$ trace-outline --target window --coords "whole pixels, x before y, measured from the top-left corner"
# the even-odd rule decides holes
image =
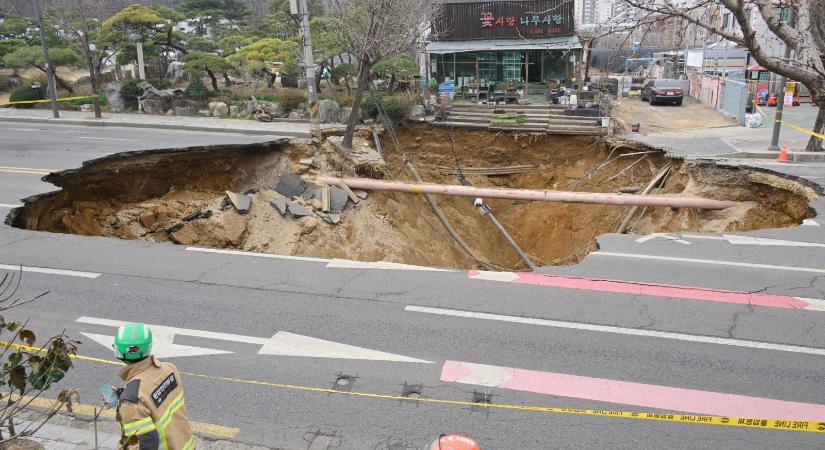
[[[724,30],[728,29],[728,28],[730,24],[730,19],[731,15],[729,13],[725,13],[722,17],[722,29]]]

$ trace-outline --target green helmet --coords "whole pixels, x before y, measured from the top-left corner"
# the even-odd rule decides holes
[[[150,355],[152,347],[152,334],[151,330],[147,325],[139,323],[128,323],[118,328],[114,341],[115,357],[122,360],[140,360]]]

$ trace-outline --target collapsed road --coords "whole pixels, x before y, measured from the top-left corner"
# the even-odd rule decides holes
[[[312,183],[287,186],[284,176],[356,175],[334,144],[282,140],[264,144],[187,148],[118,154],[88,162],[81,168],[51,174],[43,178],[62,190],[32,198],[10,215],[9,224],[34,230],[105,236],[283,254],[395,262],[428,266],[472,268],[484,260],[497,267],[523,269],[525,262],[487,219],[476,211],[470,198],[439,197],[437,214],[420,198],[400,193],[374,192],[364,201],[336,187],[330,191]],[[700,163],[685,163],[640,145],[589,137],[537,136],[470,131],[458,132],[448,138],[447,131],[415,125],[398,133],[406,155],[426,183],[455,184],[456,173],[470,185],[453,188],[485,195],[487,204],[513,239],[537,265],[574,263],[594,249],[597,235],[624,230],[636,233],[684,231],[737,231],[797,225],[813,215],[808,205],[816,195],[811,186],[763,171],[726,168]],[[568,189],[574,199],[610,198],[617,205],[532,202],[489,194],[498,189],[551,191]],[[394,182],[408,177],[400,154],[385,145],[383,166],[373,174],[389,180],[369,183]],[[227,191],[241,195],[250,204],[241,214],[233,208],[227,209]],[[440,215],[451,222],[449,234],[439,222]],[[456,235],[466,243],[464,248],[453,241]],[[322,180],[335,185],[340,178]],[[644,208],[628,209],[625,205],[640,205]],[[197,220],[181,220],[195,213]],[[338,206],[330,212],[330,199]]]

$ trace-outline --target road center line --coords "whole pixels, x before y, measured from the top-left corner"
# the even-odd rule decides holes
[[[405,307],[405,311],[447,316],[497,321],[587,331],[601,332],[626,335],[657,338],[749,348],[825,356],[825,349],[733,339],[678,333],[647,330],[572,322],[532,318],[519,317],[485,313],[409,305]]]
[[[101,276],[101,273],[87,272],[59,269],[45,268],[26,266],[22,266],[22,271],[25,272],[49,274],[54,275],[69,276],[87,278],[97,278]],[[0,270],[16,271],[21,270],[21,266],[0,264]]]
[[[825,269],[804,267],[779,266],[775,265],[761,264],[732,261],[685,258],[654,255],[649,255],[629,253],[622,253],[597,251],[590,254],[589,256],[598,256],[617,257],[635,259],[641,259],[663,261],[692,263],[699,264],[729,266],[775,270],[790,271],[825,274]]]
[[[285,255],[271,254],[262,253],[220,249],[193,247],[186,247],[185,250],[187,251],[222,254],[241,256],[265,258],[273,259],[294,260],[309,262],[328,263],[332,260],[320,258]]]

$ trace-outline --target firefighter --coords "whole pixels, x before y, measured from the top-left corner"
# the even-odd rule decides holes
[[[116,357],[126,363],[126,367],[119,374],[126,383],[124,387],[115,391],[118,395],[117,419],[121,426],[122,434],[118,450],[187,450],[194,449],[194,441],[184,402],[184,393],[179,372],[174,365],[161,362],[151,354],[152,342],[152,331],[147,325],[136,323],[130,323],[120,327],[115,337],[114,346]]]

